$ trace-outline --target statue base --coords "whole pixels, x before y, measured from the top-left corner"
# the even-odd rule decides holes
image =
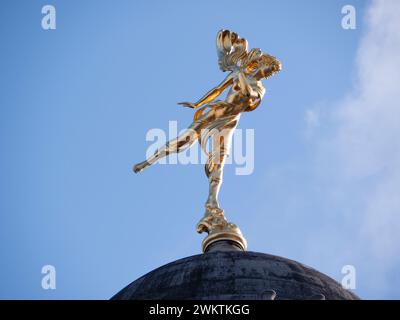
[[[234,243],[237,248],[242,251],[246,251],[247,247],[247,242],[240,230],[236,225],[232,223],[227,221],[224,215],[224,211],[219,208],[214,208],[206,207],[206,212],[204,217],[198,223],[196,228],[198,233],[207,232],[208,236],[202,241],[202,247],[203,253],[210,251],[209,249],[215,246],[210,246],[219,241],[230,242]]]

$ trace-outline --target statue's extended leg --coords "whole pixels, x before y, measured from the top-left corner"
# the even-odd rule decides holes
[[[198,136],[197,131],[189,127],[185,132],[178,137],[168,142],[161,148],[155,151],[155,153],[144,161],[133,166],[133,171],[136,173],[140,172],[153,164],[160,159],[170,154],[174,153],[178,153],[191,146],[196,140]]]

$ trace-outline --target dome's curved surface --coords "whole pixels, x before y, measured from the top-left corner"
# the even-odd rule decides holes
[[[112,299],[123,300],[149,299],[192,300],[225,299],[225,300],[252,299],[260,300],[265,299],[304,299],[308,300],[333,299],[342,299],[351,300],[359,298],[348,290],[343,289],[341,285],[329,277],[313,269],[295,261],[263,253],[235,251],[216,251],[184,258],[158,268],[136,280],[116,294]]]

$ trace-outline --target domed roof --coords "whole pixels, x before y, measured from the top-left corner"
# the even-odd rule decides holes
[[[112,298],[117,300],[158,299],[181,300],[206,300],[210,299],[239,300],[249,299],[254,300],[290,299],[303,300],[342,299],[350,300],[359,299],[356,295],[345,289],[333,279],[313,269],[295,261],[263,253],[236,251],[214,251],[181,259],[158,268],[141,277],[123,289]]]

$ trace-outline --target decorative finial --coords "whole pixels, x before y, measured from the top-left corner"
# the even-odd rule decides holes
[[[172,153],[178,153],[188,148],[197,140],[208,157],[205,167],[205,173],[209,180],[209,194],[205,206],[205,212],[204,216],[197,225],[198,233],[207,232],[208,236],[203,241],[202,246],[203,252],[207,252],[211,245],[219,241],[231,241],[241,250],[246,250],[247,243],[240,230],[236,225],[226,220],[223,209],[219,207],[218,195],[222,180],[224,166],[230,147],[233,133],[240,118],[241,113],[252,111],[258,107],[264,95],[265,90],[261,81],[280,71],[281,63],[274,57],[264,53],[259,49],[251,49],[249,52],[247,40],[228,30],[221,30],[217,35],[217,45],[218,63],[221,70],[230,72],[221,83],[207,93],[196,103],[184,102],[178,104],[194,109],[199,108],[195,113],[192,123],[183,134],[168,142],[147,159],[133,167],[135,173],[140,172],[162,158]],[[229,87],[230,89],[224,100],[214,100]],[[206,147],[208,139],[212,139],[212,149],[208,151]]]

